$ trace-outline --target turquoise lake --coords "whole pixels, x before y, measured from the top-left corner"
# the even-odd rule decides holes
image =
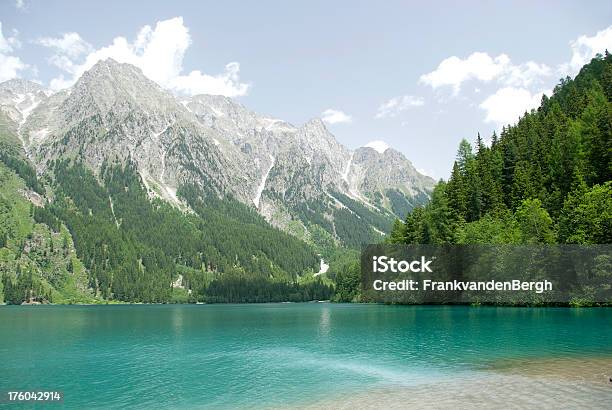
[[[103,408],[224,408],[379,407],[400,407],[438,390],[440,408],[464,400],[483,400],[483,405],[503,404],[504,396],[521,398],[527,392],[571,400],[558,402],[595,407],[612,403],[612,384],[572,380],[573,366],[588,362],[605,377],[612,360],[612,309],[521,308],[404,306],[313,303],[304,304],[220,305],[0,306],[0,390],[63,390],[64,402],[52,406],[80,409]],[[500,385],[499,392],[485,397],[476,391],[466,396],[465,380],[472,386]],[[563,377],[547,371],[549,362],[562,367]],[[514,364],[523,371],[506,373],[495,370],[499,367],[512,369]],[[545,373],[532,375],[534,361]],[[10,408],[29,407],[23,403]]]

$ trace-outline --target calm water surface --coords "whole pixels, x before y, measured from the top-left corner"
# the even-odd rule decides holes
[[[612,309],[558,309],[378,306],[372,305],[312,304],[214,305],[54,306],[0,307],[0,389],[35,389],[62,390],[65,395],[64,408],[99,408],[118,407],[157,408],[241,408],[323,406],[337,407],[343,399],[386,389],[409,389],[421,386],[442,386],[454,380],[489,380],[490,370],[498,363],[565,360],[608,359],[612,357]],[[612,402],[612,388],[603,384],[591,392],[586,386],[585,395],[595,400],[592,404]],[[557,394],[553,385],[543,386]]]

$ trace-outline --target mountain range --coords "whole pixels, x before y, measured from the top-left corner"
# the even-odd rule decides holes
[[[118,300],[136,302],[201,301],[271,301],[329,299],[333,286],[325,274],[334,258],[385,237],[395,218],[402,218],[415,207],[428,201],[435,180],[419,173],[401,153],[378,143],[352,150],[339,143],[319,118],[300,126],[256,113],[230,98],[215,95],[175,96],[147,78],[138,68],[108,59],[97,63],[70,88],[53,93],[35,82],[17,79],[0,83],[0,270],[2,281],[0,296],[11,303],[54,301],[60,303]]]
[[[0,84],[0,102],[6,126],[20,141],[25,155],[36,168],[38,174],[45,174],[52,160],[71,159],[81,161],[98,176],[104,163],[133,163],[151,197],[159,197],[179,208],[188,209],[187,203],[176,193],[182,185],[190,184],[222,196],[230,196],[255,209],[271,224],[306,240],[312,238],[312,230],[321,228],[340,244],[354,246],[367,241],[368,233],[385,234],[393,217],[403,218],[410,209],[426,201],[436,181],[420,172],[397,150],[366,147],[351,150],[339,143],[320,119],[314,119],[299,127],[281,120],[257,114],[230,98],[212,95],[174,96],[144,76],[138,68],[109,59],[99,62],[82,76],[73,87],[54,94],[35,83],[24,80],[12,80]],[[334,223],[341,217],[361,224],[363,232],[358,232],[356,237],[338,231]]]

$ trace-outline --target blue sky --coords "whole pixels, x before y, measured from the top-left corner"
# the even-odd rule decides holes
[[[107,1],[101,2],[63,1],[5,0],[0,3],[0,82],[13,77],[33,79],[55,89],[66,87],[99,58],[111,57],[140,66],[146,75],[177,94],[215,93],[232,96],[253,110],[299,125],[314,117],[323,117],[338,140],[353,149],[374,140],[382,140],[405,154],[420,169],[437,178],[448,176],[460,138],[474,140],[478,131],[486,137],[506,123],[513,122],[524,109],[536,106],[543,92],[549,93],[562,75],[572,75],[597,52],[612,48],[612,3],[608,1],[472,2],[414,2],[302,1],[213,2],[201,1],[144,2]]]

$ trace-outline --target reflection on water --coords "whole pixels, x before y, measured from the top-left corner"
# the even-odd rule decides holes
[[[322,338],[323,337],[329,336],[330,328],[330,311],[329,307],[326,306],[321,309],[319,324],[319,334]]]

